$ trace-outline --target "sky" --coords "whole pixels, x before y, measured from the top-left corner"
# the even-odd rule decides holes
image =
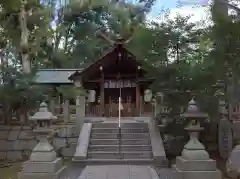
[[[209,17],[209,7],[206,6],[209,5],[211,0],[156,0],[154,6],[153,6],[151,11],[147,16],[147,20],[152,21],[158,22],[162,22],[164,20],[163,16],[165,11],[169,10],[169,18],[173,19],[175,17],[179,14],[179,15],[184,16],[191,16],[189,22],[195,22],[205,20]],[[139,2],[139,0],[127,0],[128,2],[135,3]],[[181,8],[178,4],[182,4]],[[67,0],[60,0],[64,2]],[[53,23],[53,27],[55,25],[54,21]]]
[[[152,7],[152,11],[148,14],[148,18],[149,20],[153,20],[161,22],[163,17],[161,14],[162,10],[166,10],[168,9],[170,14],[170,18],[174,18],[178,14],[185,16],[191,15],[190,21],[194,22],[197,21],[206,20],[209,14],[209,9],[207,5],[211,4],[210,3],[210,0],[156,0],[156,2],[154,6]],[[182,4],[182,6],[178,6],[181,4]]]

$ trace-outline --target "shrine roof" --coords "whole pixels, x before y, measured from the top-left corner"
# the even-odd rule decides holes
[[[110,66],[114,63],[113,62],[117,60],[117,58],[114,59],[112,55],[114,54],[116,55],[120,52],[126,55],[125,56],[124,58],[128,60],[125,61],[128,62],[128,66],[132,65],[135,67],[142,64],[138,61],[137,62],[135,55],[128,50],[127,49],[124,45],[120,43],[121,44],[116,44],[107,49],[103,54],[101,54],[99,58],[94,62],[85,68],[81,71],[78,71],[73,74],[68,78],[71,80],[73,80],[74,76],[80,76],[85,74],[89,72],[91,73],[92,72],[95,70],[99,71],[99,66],[103,66],[102,65],[106,67],[107,66],[111,68]]]
[[[37,70],[35,82],[39,84],[71,84],[74,83],[70,80],[68,78],[77,71],[82,71],[82,69],[40,69],[38,70]]]
[[[99,70],[99,65],[103,65],[104,64],[108,66],[111,66],[112,62],[114,62],[114,61],[111,57],[112,54],[118,54],[119,51],[124,52],[127,56],[128,66],[133,65],[133,66],[140,65],[140,64],[136,59],[134,55],[129,51],[121,44],[117,44],[117,45],[110,47],[108,50],[107,49],[103,55],[102,53],[99,59],[85,68],[83,69],[39,69],[37,72],[35,82],[38,84],[73,84],[73,77],[76,76],[81,76],[84,74],[82,73],[90,72],[90,73],[94,70]]]

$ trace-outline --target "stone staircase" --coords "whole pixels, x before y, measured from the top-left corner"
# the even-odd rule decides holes
[[[117,123],[96,123],[92,124],[92,128],[90,138],[87,155],[87,161],[89,162],[91,161],[95,163],[97,162],[124,163],[144,163],[144,164],[153,162],[153,157],[150,137],[149,134],[148,123],[126,123],[122,124],[121,128],[121,132],[119,136],[119,129]]]

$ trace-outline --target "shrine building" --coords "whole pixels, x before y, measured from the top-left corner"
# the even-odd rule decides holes
[[[118,111],[119,107],[119,96],[120,98],[121,117],[151,117],[154,111],[153,96],[151,91],[149,88],[154,79],[146,78],[147,72],[133,54],[126,49],[123,43],[116,43],[113,47],[99,59],[85,69],[41,69],[37,71],[36,83],[51,86],[51,92],[55,91],[54,96],[59,99],[57,103],[61,104],[63,101],[61,94],[56,94],[56,90],[54,90],[57,86],[66,85],[75,85],[84,89],[87,93],[87,94],[84,100],[85,106],[85,112],[84,116],[89,117],[118,117],[119,113]],[[73,99],[71,103],[74,105],[75,100]]]

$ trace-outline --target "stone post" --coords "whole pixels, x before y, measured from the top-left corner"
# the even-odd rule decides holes
[[[69,99],[67,99],[65,98],[63,106],[63,109],[64,121],[66,125],[69,121],[70,119],[70,111],[69,106],[70,108],[69,103]]]
[[[49,106],[50,110],[54,116],[56,114],[55,109],[55,98],[51,98],[49,104],[50,102]]]
[[[81,130],[83,123],[84,125],[85,109],[85,95],[81,94],[77,94],[76,99],[76,115],[77,131],[81,132],[79,131]],[[81,90],[82,89],[82,85],[80,80],[76,80],[78,81],[75,81],[75,84],[78,90]]]
[[[160,121],[162,126],[160,127],[165,127],[166,126],[168,122],[168,118],[169,110],[167,106],[161,105],[160,108],[159,112],[160,110],[161,120]]]
[[[225,108],[227,107],[226,100],[226,96],[224,92],[225,84],[222,82],[224,81],[217,81],[217,83],[213,86],[217,88],[217,90],[215,93],[215,95],[218,99],[219,114],[218,125],[218,149],[221,157],[226,160],[229,156],[229,155],[232,150],[233,143],[233,139],[234,129],[232,132],[232,124],[230,120],[229,119],[229,111]],[[237,125],[234,125],[234,127],[237,127]]]
[[[21,110],[24,108],[20,109],[16,112],[16,118],[17,117],[19,117],[19,120],[21,125],[26,125],[27,119],[26,120],[27,116],[26,113],[28,113],[24,110]],[[18,112],[19,114],[19,116],[17,114]]]
[[[54,135],[55,132],[50,128],[51,126],[52,119],[56,119],[56,117],[52,115],[52,113],[48,111],[46,103],[41,103],[39,111],[34,114],[29,120],[33,120],[36,124],[36,128],[34,129],[34,133],[35,133],[39,141],[39,142],[35,147],[32,152],[30,159],[22,164],[22,171],[19,173],[18,178],[21,179],[56,179],[65,168],[62,164],[62,159],[56,157],[56,153],[52,145],[48,143],[48,139],[49,135]]]
[[[53,87],[49,87],[47,90],[46,100],[48,100],[49,110],[53,113],[51,114],[55,115],[55,104],[54,95],[55,97],[54,88]]]
[[[161,111],[161,106],[163,103],[163,94],[161,92],[157,92],[155,96],[155,107],[154,105],[155,109],[155,115],[159,115],[159,114]]]
[[[220,118],[218,126],[218,144],[219,152],[221,157],[226,160],[229,156],[232,150],[233,144],[233,140],[232,123],[229,121],[228,116],[228,112],[226,108],[225,101],[222,100],[220,103]]]
[[[209,158],[209,155],[205,148],[200,142],[198,139],[199,132],[204,129],[204,128],[200,126],[200,120],[206,119],[208,116],[207,114],[200,112],[194,100],[190,100],[189,105],[187,110],[183,115],[188,121],[189,119],[189,125],[185,128],[188,132],[190,136],[190,140],[188,142],[184,147],[183,152],[182,150],[182,155],[176,158],[176,163],[175,170],[181,174],[182,179],[220,179],[222,178],[221,173],[216,167],[216,161]]]

